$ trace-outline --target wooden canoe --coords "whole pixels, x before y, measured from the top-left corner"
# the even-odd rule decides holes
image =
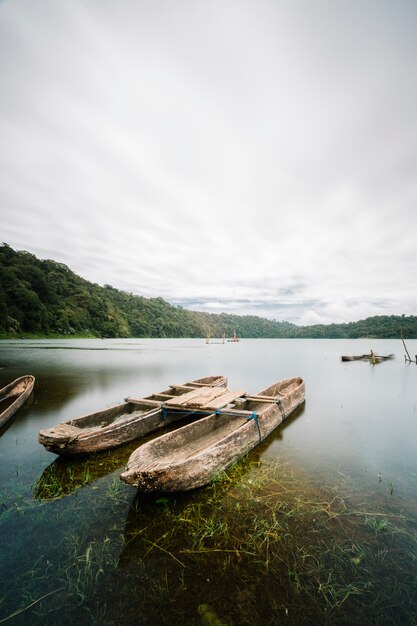
[[[126,470],[120,476],[121,480],[136,487],[143,492],[159,491],[168,492],[186,491],[208,484],[220,471],[225,469],[252,449],[266,437],[291,413],[305,400],[305,386],[302,378],[290,378],[279,382],[253,396],[246,396],[235,401],[234,408],[226,408],[146,443],[135,450],[129,458]]]
[[[349,356],[345,355],[341,356],[341,360],[345,362],[350,361],[356,361],[358,360],[369,361],[377,363],[387,360],[390,360],[394,358],[394,354],[384,355],[377,355],[372,353],[354,356]]]
[[[167,400],[179,397],[197,389],[215,389],[220,388],[224,393],[227,383],[227,378],[220,376],[211,376],[178,385],[171,385],[167,390],[142,398],[126,398],[125,402],[100,411],[63,422],[51,428],[44,429],[39,432],[38,440],[47,450],[62,455],[71,455],[86,454],[115,447],[144,436],[158,429],[168,425],[184,417],[185,412],[167,412],[163,410],[163,405]]]
[[[35,381],[35,377],[31,375],[25,375],[15,380],[0,390],[0,427],[4,425],[24,403],[26,401],[33,391]]]

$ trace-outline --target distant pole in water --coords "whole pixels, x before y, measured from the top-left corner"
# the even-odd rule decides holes
[[[404,348],[406,352],[405,361],[411,362],[412,361],[409,354],[404,340],[403,335],[402,328],[400,331],[401,335],[401,339],[404,346]],[[416,363],[417,361],[417,355],[416,357]]]

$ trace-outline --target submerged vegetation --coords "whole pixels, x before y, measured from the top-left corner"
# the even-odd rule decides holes
[[[241,316],[226,314],[209,314],[187,310],[170,304],[161,298],[147,298],[118,290],[109,285],[102,287],[85,280],[74,273],[65,265],[51,260],[41,260],[26,251],[16,251],[6,244],[1,244],[0,249],[0,338],[73,336],[79,337],[198,337],[232,335],[235,328],[241,338],[351,338],[366,337],[399,338],[401,328],[405,337],[417,339],[417,316],[378,316],[346,324],[319,325],[300,327],[288,322],[279,322],[254,316]]]
[[[336,470],[326,483],[320,476],[307,475],[287,461],[259,461],[259,454],[253,453],[222,474],[208,487],[189,494],[142,496],[119,481],[117,470],[59,500],[23,506],[17,511],[4,502],[0,523],[1,538],[12,532],[18,535],[29,554],[15,556],[13,571],[8,575],[0,605],[0,623],[14,614],[13,624],[119,624],[122,615],[124,624],[256,625],[289,624],[414,624],[417,610],[417,536],[415,503],[409,498],[406,504],[376,478],[371,484],[359,485]],[[55,473],[55,481],[69,481],[70,473]],[[29,521],[35,530],[29,542],[24,540]],[[112,470],[111,456],[102,455],[103,462]],[[8,585],[20,588],[20,595],[8,593]],[[63,483],[60,492],[69,492]]]

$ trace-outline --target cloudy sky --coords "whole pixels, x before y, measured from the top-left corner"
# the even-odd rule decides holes
[[[417,6],[416,0],[55,0],[0,0],[0,186],[1,242],[61,262],[86,279],[149,297],[161,296],[170,302],[195,310],[258,315],[303,324],[353,321],[370,315],[417,314]]]

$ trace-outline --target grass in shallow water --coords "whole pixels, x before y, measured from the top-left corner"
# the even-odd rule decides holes
[[[121,614],[125,624],[192,624],[221,623],[230,626],[268,624],[414,624],[417,611],[417,516],[410,499],[406,503],[380,491],[378,484],[364,484],[335,473],[324,482],[287,463],[260,461],[253,453],[219,476],[212,485],[188,494],[141,496],[118,480],[118,472],[76,490],[66,498],[44,502],[28,512],[32,517],[29,527],[43,529],[49,524],[50,544],[41,532],[34,537],[33,564],[20,577],[20,595],[13,605],[4,601],[2,612],[4,616],[31,606],[12,619],[13,623],[50,624],[79,623],[119,624]],[[24,515],[20,514],[22,530],[25,524]]]

